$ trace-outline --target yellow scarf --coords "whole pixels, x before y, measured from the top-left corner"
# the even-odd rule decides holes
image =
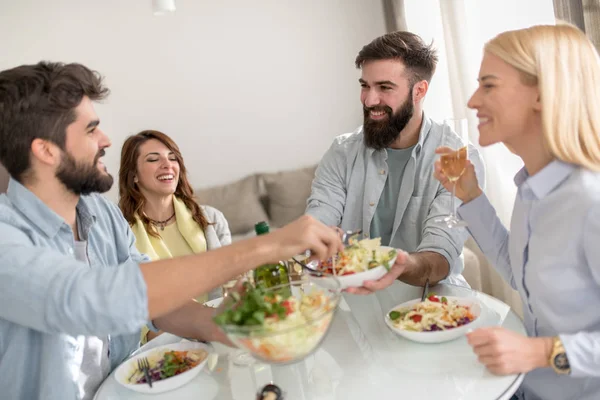
[[[178,229],[194,253],[200,253],[206,251],[206,240],[204,232],[201,227],[193,219],[191,211],[187,208],[184,202],[173,195],[173,204],[176,217],[176,223]],[[148,234],[140,218],[136,214],[135,218],[137,222],[131,227],[136,239],[136,246],[140,253],[147,254],[153,260],[167,259],[173,257],[163,240],[159,237],[155,237]]]
[[[207,251],[206,237],[203,230],[193,219],[192,214],[183,201],[173,195],[173,204],[176,217],[176,223],[178,229],[195,254]],[[173,257],[163,240],[159,237],[155,237],[148,234],[140,218],[137,214],[135,217],[136,223],[132,226],[132,230],[136,238],[136,246],[139,252],[148,255],[152,261],[163,259],[167,259]],[[147,334],[149,330],[146,326],[142,326],[141,339],[142,344],[147,343]],[[197,297],[196,301],[203,303],[209,299],[207,294]]]

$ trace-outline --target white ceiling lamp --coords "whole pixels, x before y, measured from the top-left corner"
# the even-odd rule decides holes
[[[168,13],[176,11],[175,0],[152,0],[153,8],[153,13],[155,16],[159,16],[164,15]]]

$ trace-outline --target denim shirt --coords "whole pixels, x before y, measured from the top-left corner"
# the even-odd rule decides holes
[[[109,355],[112,370],[138,346],[141,327],[147,323],[148,313],[146,285],[138,264],[148,260],[135,249],[133,234],[118,208],[100,195],[82,196],[77,206],[80,233],[87,238],[89,265],[76,260],[74,250],[74,237],[70,226],[23,185],[11,179],[7,193],[0,196],[0,387],[2,398],[14,400],[48,399],[67,400],[78,398],[77,380],[84,352],[77,340],[78,335],[97,336],[109,336]]]
[[[464,268],[462,253],[463,246],[468,234],[464,228],[445,228],[434,223],[435,218],[451,212],[451,194],[433,177],[434,163],[437,157],[434,150],[440,146],[456,147],[461,141],[448,125],[439,124],[424,115],[418,142],[415,146],[403,174],[392,233],[390,246],[410,252],[432,251],[442,255],[449,261],[450,271],[444,282],[467,285],[461,274]],[[355,132],[338,136],[322,159],[316,171],[306,212],[327,225],[340,227],[345,230],[362,229],[364,233],[370,236],[370,227],[389,172],[387,162],[387,151],[365,147],[363,130],[360,126]],[[474,165],[479,182],[484,186],[485,176],[483,161],[479,153],[473,146],[469,145],[469,158]]]
[[[503,226],[486,196],[482,195],[459,208],[459,214],[468,222],[470,232],[486,256],[512,288],[518,291],[524,304],[524,321],[528,335],[534,337],[547,337],[560,336],[571,367],[571,375],[558,375],[550,368],[535,369],[526,375],[523,383],[524,399],[529,400],[561,400],[572,399],[585,400],[600,399],[600,313],[597,308],[600,303],[600,173],[591,171],[558,161],[554,161],[530,177],[524,168],[514,177],[518,189],[509,231]]]

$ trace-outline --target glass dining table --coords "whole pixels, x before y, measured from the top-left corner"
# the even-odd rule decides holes
[[[317,350],[303,360],[292,365],[278,366],[257,362],[249,366],[236,366],[229,357],[235,350],[217,343],[211,345],[219,360],[213,368],[206,367],[190,382],[172,391],[158,394],[143,394],[132,391],[117,383],[113,373],[104,381],[95,396],[95,400],[173,399],[180,400],[254,400],[258,391],[267,383],[274,383],[284,391],[286,400],[352,400],[400,398],[404,399],[509,400],[521,383],[524,375],[496,376],[487,371],[479,362],[464,336],[452,341],[435,344],[416,343],[396,335],[385,323],[384,316],[395,306],[421,296],[422,288],[410,286],[397,281],[389,288],[367,296],[344,294],[325,340]],[[500,326],[525,335],[525,328],[520,318],[503,302],[483,293],[454,285],[440,284],[429,289],[441,296],[476,297],[487,311],[481,315],[477,326]],[[170,334],[163,334],[146,344],[139,352],[164,344],[179,342],[183,339]]]

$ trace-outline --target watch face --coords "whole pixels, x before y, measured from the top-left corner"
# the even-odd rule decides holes
[[[560,353],[555,356],[554,361],[554,365],[557,369],[562,370],[567,370],[571,367],[565,353]]]

